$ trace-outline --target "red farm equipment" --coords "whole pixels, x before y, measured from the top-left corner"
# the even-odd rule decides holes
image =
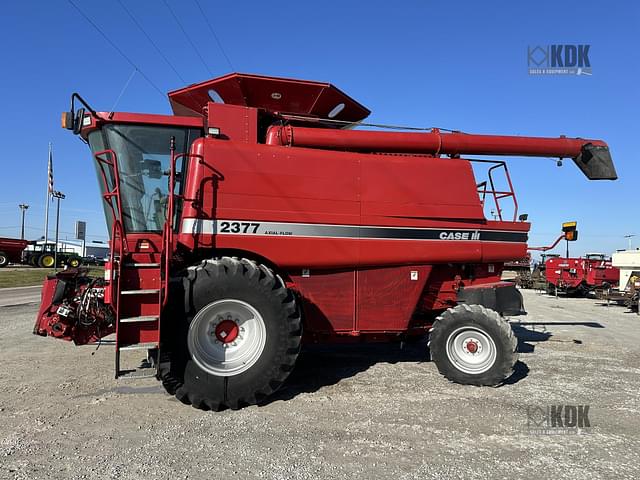
[[[5,267],[10,263],[21,263],[23,252],[28,245],[28,241],[19,239],[0,237],[0,268]]]
[[[570,296],[585,296],[598,288],[617,287],[619,278],[619,269],[612,265],[611,258],[599,253],[592,253],[580,258],[566,258],[558,257],[548,259],[545,264],[547,287],[547,293],[552,294],[559,292],[564,293]]]
[[[567,241],[567,252],[564,258],[559,255],[542,254],[542,264],[538,267],[544,278],[544,286],[547,292],[552,295],[560,292],[570,296],[585,296],[596,289],[609,288],[618,284],[619,269],[612,266],[611,259],[602,254],[596,253],[587,254],[581,258],[573,258],[569,256],[568,243],[578,240],[577,222],[567,222],[562,225],[563,232],[551,246],[541,247],[530,247],[530,250],[538,250],[544,252],[551,250],[562,240]]]
[[[72,95],[71,111],[63,114],[63,125],[87,141],[93,153],[111,235],[111,256],[105,268],[105,278],[89,278],[80,270],[69,269],[46,280],[34,333],[86,344],[115,333],[116,377],[141,376],[149,370],[125,369],[122,355],[130,350],[148,351],[151,374],[182,401],[203,409],[237,408],[262,401],[286,381],[303,343],[398,340],[429,333],[431,357],[446,378],[464,384],[497,385],[510,375],[517,358],[515,338],[505,316],[524,314],[522,298],[513,283],[500,281],[504,261],[525,257],[530,224],[517,217],[517,201],[503,160],[465,159],[464,155],[510,155],[572,158],[589,179],[617,178],[607,145],[599,140],[478,135],[455,132],[399,132],[355,130],[370,111],[330,84],[241,74],[232,74],[168,93],[174,115],[95,112],[78,94]],[[477,183],[471,162],[489,170],[487,181]],[[489,221],[484,214],[485,201],[490,202],[496,217]],[[507,217],[502,205],[507,201],[514,214]],[[497,173],[502,173],[504,188],[497,183]]]

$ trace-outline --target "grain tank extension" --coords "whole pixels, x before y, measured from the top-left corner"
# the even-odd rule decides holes
[[[526,256],[529,225],[520,214],[506,164],[494,157],[508,155],[571,158],[589,179],[616,179],[607,144],[599,140],[481,135],[433,130],[421,132],[359,130],[370,111],[330,84],[243,74],[232,74],[168,93],[174,115],[97,112],[74,93],[70,112],[63,114],[63,125],[87,141],[91,149],[111,234],[111,255],[103,278],[90,278],[81,270],[68,270],[46,280],[34,333],[86,344],[114,334],[116,378],[151,374],[182,401],[203,409],[237,408],[264,400],[286,380],[304,343],[400,340],[429,333],[431,357],[444,377],[463,384],[497,385],[510,375],[517,356],[515,338],[505,316],[525,314],[521,295],[512,283],[499,280],[505,261]],[[151,368],[139,370],[123,365],[127,352],[138,350],[148,352]],[[488,178],[475,179],[473,164],[485,169]],[[486,219],[485,208],[492,209],[496,218]],[[492,156],[487,159],[467,159],[467,155]]]

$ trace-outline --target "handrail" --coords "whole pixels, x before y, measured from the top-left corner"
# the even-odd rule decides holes
[[[489,179],[477,184],[477,191],[479,195],[481,204],[484,208],[487,194],[490,194],[493,198],[497,216],[500,221],[504,221],[502,214],[502,209],[500,205],[500,199],[511,197],[514,205],[514,211],[512,221],[516,222],[519,207],[507,166],[505,161],[475,159],[467,159],[471,162],[486,163],[495,164],[486,171]],[[493,175],[494,170],[503,167],[509,190],[508,191],[498,190],[496,188]],[[488,190],[487,182],[491,186]]]
[[[119,308],[120,306],[119,296],[120,288],[121,270],[122,262],[115,260],[115,249],[114,245],[117,237],[119,241],[119,245],[118,246],[120,258],[122,257],[124,246],[124,231],[123,226],[119,219],[114,219],[112,227],[112,242],[109,259],[110,266],[109,279],[109,284],[111,292],[111,304],[115,312],[116,324],[115,330],[116,338],[119,338],[118,335],[120,312]],[[117,264],[117,271],[115,269]],[[114,296],[114,290],[116,293]]]
[[[169,187],[167,213],[163,230],[162,240],[163,244],[163,258],[164,288],[162,306],[167,306],[168,298],[169,281],[168,283],[170,262],[173,253],[174,237],[174,230],[173,226],[175,211],[175,198],[182,196],[174,193],[175,187],[176,167],[178,159],[194,157],[199,159],[203,156],[196,154],[185,153],[175,154],[175,138],[171,137],[171,155],[169,177]]]
[[[103,182],[105,188],[105,192],[102,197],[109,203],[114,221],[119,220],[122,224],[122,206],[120,192],[120,179],[116,152],[111,149],[107,149],[95,153],[94,158],[98,161]],[[104,169],[104,165],[111,166],[113,173],[113,188],[109,188],[109,183]],[[113,206],[112,197],[116,196],[117,213]],[[100,157],[107,154],[110,155],[112,159],[104,159]]]
[[[111,245],[109,259],[109,263],[111,267],[109,273],[109,284],[111,288],[111,300],[114,304],[114,309],[116,313],[116,318],[119,318],[119,306],[118,295],[113,296],[113,291],[119,292],[119,282],[121,275],[121,261],[115,262],[116,250],[121,259],[126,250],[126,245],[122,215],[122,206],[120,194],[120,179],[117,161],[117,155],[113,150],[109,149],[97,152],[93,156],[98,162],[104,187],[104,191],[103,198],[108,204],[111,210],[113,221],[111,231]],[[105,166],[111,167],[113,174],[113,187],[110,187],[108,179],[105,170]],[[116,200],[116,206],[113,205],[113,196]],[[109,154],[110,158],[103,158],[101,157]],[[118,328],[116,323],[116,333]]]
[[[163,256],[162,254],[163,266],[162,270],[163,276],[163,291],[162,306],[165,307],[167,305],[169,296],[169,287],[170,263],[173,252],[173,234],[174,200],[176,165],[177,160],[182,154],[176,155],[175,141],[175,137],[172,136],[170,142],[170,167],[168,183],[168,202],[165,222],[163,227],[162,242]]]

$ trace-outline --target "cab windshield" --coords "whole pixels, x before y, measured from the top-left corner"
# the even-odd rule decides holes
[[[199,129],[142,125],[123,125],[109,124],[101,130],[90,133],[88,139],[93,154],[106,149],[111,149],[116,153],[119,173],[123,223],[126,232],[161,231],[166,219],[170,162],[170,145],[171,137],[175,138],[176,154],[187,152],[192,142],[201,135]],[[182,189],[183,167],[183,159],[179,159],[176,168],[176,188],[174,193],[180,193]],[[112,221],[111,209],[105,204],[105,213],[110,229]],[[114,176],[112,171],[106,171],[108,181],[112,190]],[[105,189],[100,171],[100,165],[96,162],[100,187]]]

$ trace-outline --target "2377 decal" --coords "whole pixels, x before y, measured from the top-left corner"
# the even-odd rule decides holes
[[[220,233],[252,234],[256,234],[261,223],[245,222],[235,222],[221,221],[220,224]]]

